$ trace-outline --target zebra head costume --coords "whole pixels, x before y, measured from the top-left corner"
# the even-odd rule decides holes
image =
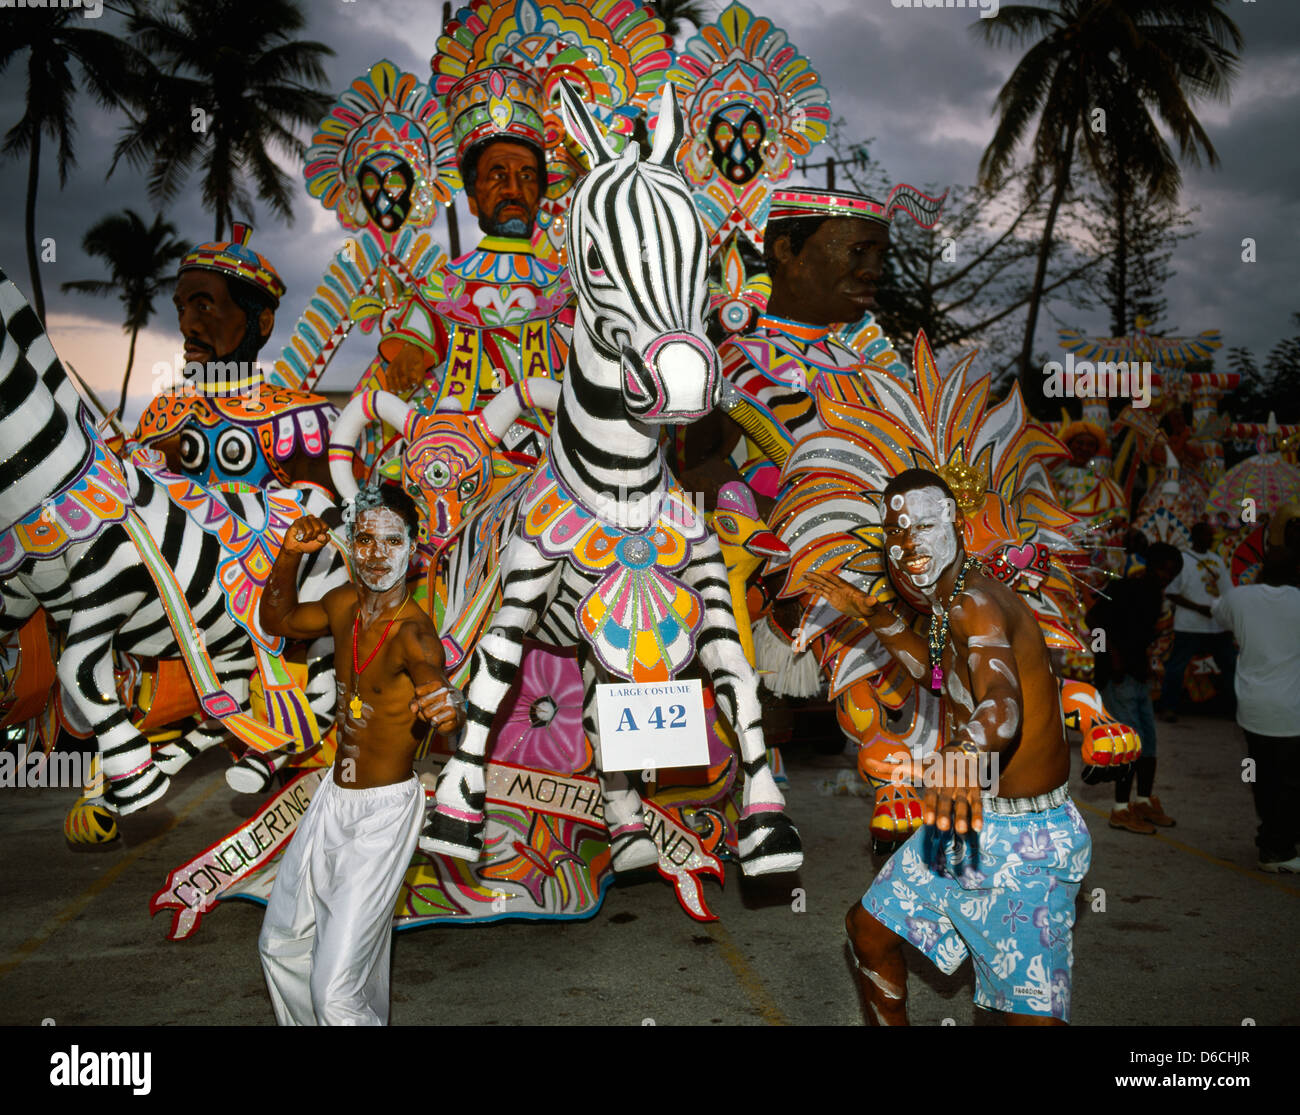
[[[518,669],[526,634],[550,645],[577,645],[585,686],[584,725],[600,765],[600,736],[596,715],[596,684],[603,680],[659,681],[673,677],[697,655],[713,683],[720,707],[737,732],[746,778],[738,831],[741,863],[747,875],[793,870],[803,862],[799,839],[767,763],[755,675],[740,646],[720,545],[666,468],[659,445],[659,424],[693,421],[717,404],[720,385],[716,353],[703,335],[707,240],[675,161],[683,123],[670,86],[666,87],[651,156],[642,164],[635,144],[616,158],[581,101],[562,83],[561,102],[570,134],[585,148],[594,167],[576,189],[566,234],[579,312],[548,453],[522,494],[518,525],[501,561],[502,606],[474,651],[465,736],[439,779],[436,808],[420,840],[424,850],[474,860],[482,854],[488,741],[491,725]],[[658,851],[645,826],[641,799],[624,772],[599,771],[614,869],[625,870],[658,862]]]

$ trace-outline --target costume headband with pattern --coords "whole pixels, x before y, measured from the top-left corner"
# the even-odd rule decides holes
[[[233,221],[231,241],[205,243],[194,248],[184,256],[177,273],[195,269],[218,272],[238,279],[257,287],[272,298],[277,307],[286,290],[285,284],[266,258],[248,247],[253,231],[252,225]]]
[[[446,92],[445,105],[461,167],[472,150],[492,141],[511,139],[524,142],[540,154],[545,151],[542,88],[535,78],[512,66],[492,66],[465,75]]]
[[[921,228],[932,229],[939,219],[947,192],[935,199],[907,184],[898,184],[891,190],[886,201],[882,202],[863,194],[842,191],[820,190],[806,187],[773,191],[768,223],[780,220],[810,217],[854,217],[873,221],[889,226],[895,211],[904,210]]]

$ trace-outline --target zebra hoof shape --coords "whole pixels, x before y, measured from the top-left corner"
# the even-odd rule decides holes
[[[170,778],[151,763],[130,776],[117,780],[107,779],[104,798],[106,805],[120,816],[126,815],[140,811],[163,797],[169,789]]]
[[[438,854],[472,863],[477,862],[482,856],[485,821],[481,814],[477,821],[453,817],[434,810],[421,833],[418,843],[420,850],[430,854]]]
[[[615,872],[619,873],[659,865],[659,852],[657,846],[645,829],[625,832],[615,837],[611,844],[611,864]]]
[[[739,856],[743,874],[749,876],[783,873],[797,870],[803,863],[802,847],[797,829],[783,812],[759,812],[740,819],[737,825],[739,844]]]
[[[247,754],[242,757],[227,770],[225,776],[228,786],[237,793],[246,794],[256,794],[265,791],[270,785],[275,772],[273,767],[262,758]]]

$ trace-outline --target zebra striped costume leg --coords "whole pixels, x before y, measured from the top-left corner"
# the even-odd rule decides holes
[[[464,740],[438,782],[436,810],[420,842],[426,850],[473,860],[482,853],[487,742],[492,719],[518,668],[524,636],[535,629],[550,643],[578,641],[576,610],[604,576],[574,549],[593,523],[609,524],[606,545],[630,545],[642,557],[619,556],[619,570],[644,570],[651,553],[647,524],[661,523],[661,502],[674,489],[660,453],[656,425],[698,419],[718,402],[717,355],[702,334],[706,245],[702,228],[674,159],[682,133],[682,116],[667,85],[651,158],[641,165],[632,146],[618,159],[603,142],[597,123],[563,82],[560,89],[567,130],[592,156],[593,169],[579,185],[571,209],[567,244],[579,306],[570,358],[535,505],[564,516],[562,529],[523,524],[509,542],[502,563],[503,604],[474,653]],[[678,575],[703,608],[702,624],[690,642],[675,626],[669,668],[681,668],[693,644],[714,680],[722,707],[737,729],[747,776],[741,826],[741,862],[747,875],[794,869],[803,861],[797,832],[782,811],[784,803],[766,762],[755,677],[740,646],[720,547],[693,515],[687,532],[674,535],[691,555]],[[602,772],[600,781],[618,869],[654,862],[658,854],[646,833],[639,796],[621,772]],[[583,651],[584,721],[600,755],[593,694],[599,673],[594,641]],[[661,593],[679,593],[670,582],[645,573]]]

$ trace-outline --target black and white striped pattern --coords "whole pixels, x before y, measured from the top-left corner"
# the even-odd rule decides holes
[[[657,427],[632,416],[652,412],[657,422],[716,403],[716,357],[703,335],[707,239],[674,160],[683,122],[670,90],[666,90],[650,161],[640,164],[634,144],[618,159],[605,146],[590,115],[566,86],[560,90],[569,130],[592,156],[593,169],[577,187],[569,216],[568,251],[579,308],[560,403],[548,449],[551,465],[577,503],[599,517],[620,526],[618,515],[664,493],[669,478],[659,447]],[[586,644],[579,641],[575,612],[596,582],[566,559],[549,559],[517,532],[510,540],[501,561],[502,604],[474,652],[464,739],[439,780],[436,809],[420,841],[425,850],[475,860],[482,851],[486,755],[492,721],[516,674],[526,634],[553,645],[578,645],[587,693],[584,721],[600,764],[600,745],[594,709],[594,686],[607,679]],[[695,646],[711,678],[722,711],[737,731],[747,775],[740,828],[742,865],[748,874],[795,869],[802,860],[797,833],[781,811],[784,803],[766,761],[756,678],[741,649],[718,541],[711,534],[677,576],[702,596],[705,617]],[[600,772],[616,871],[656,863],[658,854],[645,828],[641,800],[623,772]],[[680,347],[669,361],[654,359],[667,343]],[[647,395],[647,382],[660,394]]]
[[[180,657],[180,651],[157,590],[128,533],[120,524],[106,524],[94,537],[73,544],[55,558],[27,560],[6,583],[0,631],[14,629],[39,605],[46,608],[65,642],[56,669],[66,709],[94,733],[101,756],[108,804],[127,814],[156,801],[167,789],[168,777],[194,753],[222,737],[214,728],[203,726],[153,759],[148,740],[133,727],[128,710],[118,701],[113,671],[113,652],[143,657]],[[123,461],[122,468],[135,509],[168,565],[176,572],[196,625],[223,686],[247,709],[249,676],[256,663],[249,634],[229,616],[216,570],[224,552],[216,539],[199,527],[146,472]],[[67,428],[81,432],[75,425],[76,396],[43,331],[30,332],[34,315],[16,288],[0,272],[0,308],[4,313],[2,344],[8,376],[0,377],[0,397],[8,408],[20,388],[43,397],[22,413],[43,414],[47,407],[61,411]],[[33,507],[58,492],[59,469],[45,477],[51,456],[20,439],[18,426],[1,425],[0,458],[35,467],[35,481],[26,469],[13,478]],[[314,599],[347,580],[346,567],[337,552],[328,547],[303,564],[302,591]],[[335,710],[332,661],[325,644],[309,648],[311,657],[325,656],[325,669],[318,666],[308,694],[323,729],[332,723]],[[231,508],[256,529],[265,524],[267,513],[260,494],[223,496]],[[319,489],[307,488],[307,512],[320,515],[330,505]],[[23,369],[43,363],[42,376],[34,382]],[[65,429],[53,420],[33,429]]]

